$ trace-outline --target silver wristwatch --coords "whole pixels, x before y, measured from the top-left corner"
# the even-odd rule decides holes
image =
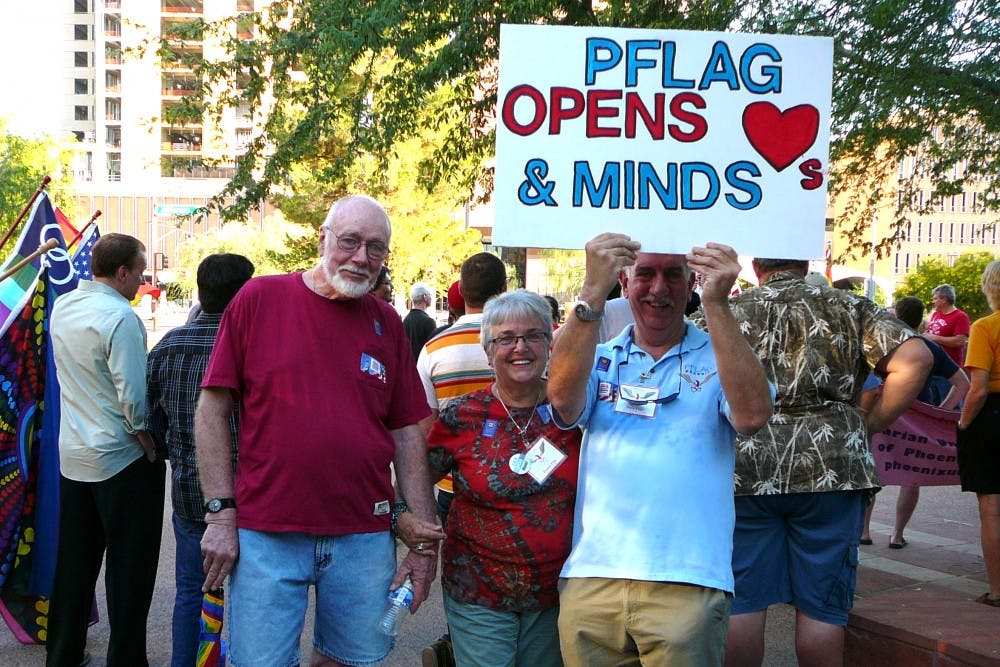
[[[596,311],[585,301],[579,301],[574,307],[574,313],[578,319],[584,322],[593,322],[601,320],[603,316],[603,311]]]

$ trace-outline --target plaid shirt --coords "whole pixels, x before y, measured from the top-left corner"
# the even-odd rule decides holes
[[[160,451],[166,448],[171,463],[172,477],[172,499],[174,512],[182,518],[197,521],[204,521],[204,501],[199,481],[194,444],[194,415],[202,381],[222,318],[222,313],[203,313],[193,322],[170,330],[147,356],[147,379],[148,429]],[[234,467],[237,454],[237,412],[235,407],[230,425]]]

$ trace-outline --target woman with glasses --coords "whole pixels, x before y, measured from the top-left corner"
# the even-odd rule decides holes
[[[496,379],[492,385],[458,399],[443,410],[428,436],[430,467],[442,476],[449,471],[454,475],[455,495],[448,517],[442,558],[444,605],[458,667],[512,665],[561,666],[558,633],[558,574],[570,550],[581,433],[576,429],[564,432],[555,425],[547,399],[545,375],[552,338],[551,310],[544,298],[524,290],[505,293],[485,303],[480,337]]]

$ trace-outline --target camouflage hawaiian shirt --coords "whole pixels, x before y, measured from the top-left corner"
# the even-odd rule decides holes
[[[836,288],[811,286],[794,272],[775,272],[759,287],[731,298],[730,305],[745,337],[762,361],[766,374],[777,390],[773,416],[755,435],[736,437],[735,495],[754,495],[865,489],[880,486],[864,423],[856,407],[866,377],[879,360],[915,333],[869,300]]]

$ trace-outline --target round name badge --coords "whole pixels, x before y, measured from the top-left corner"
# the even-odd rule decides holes
[[[512,471],[517,474],[520,475],[526,474],[530,466],[525,453],[518,453],[511,456],[509,460],[509,466]]]

